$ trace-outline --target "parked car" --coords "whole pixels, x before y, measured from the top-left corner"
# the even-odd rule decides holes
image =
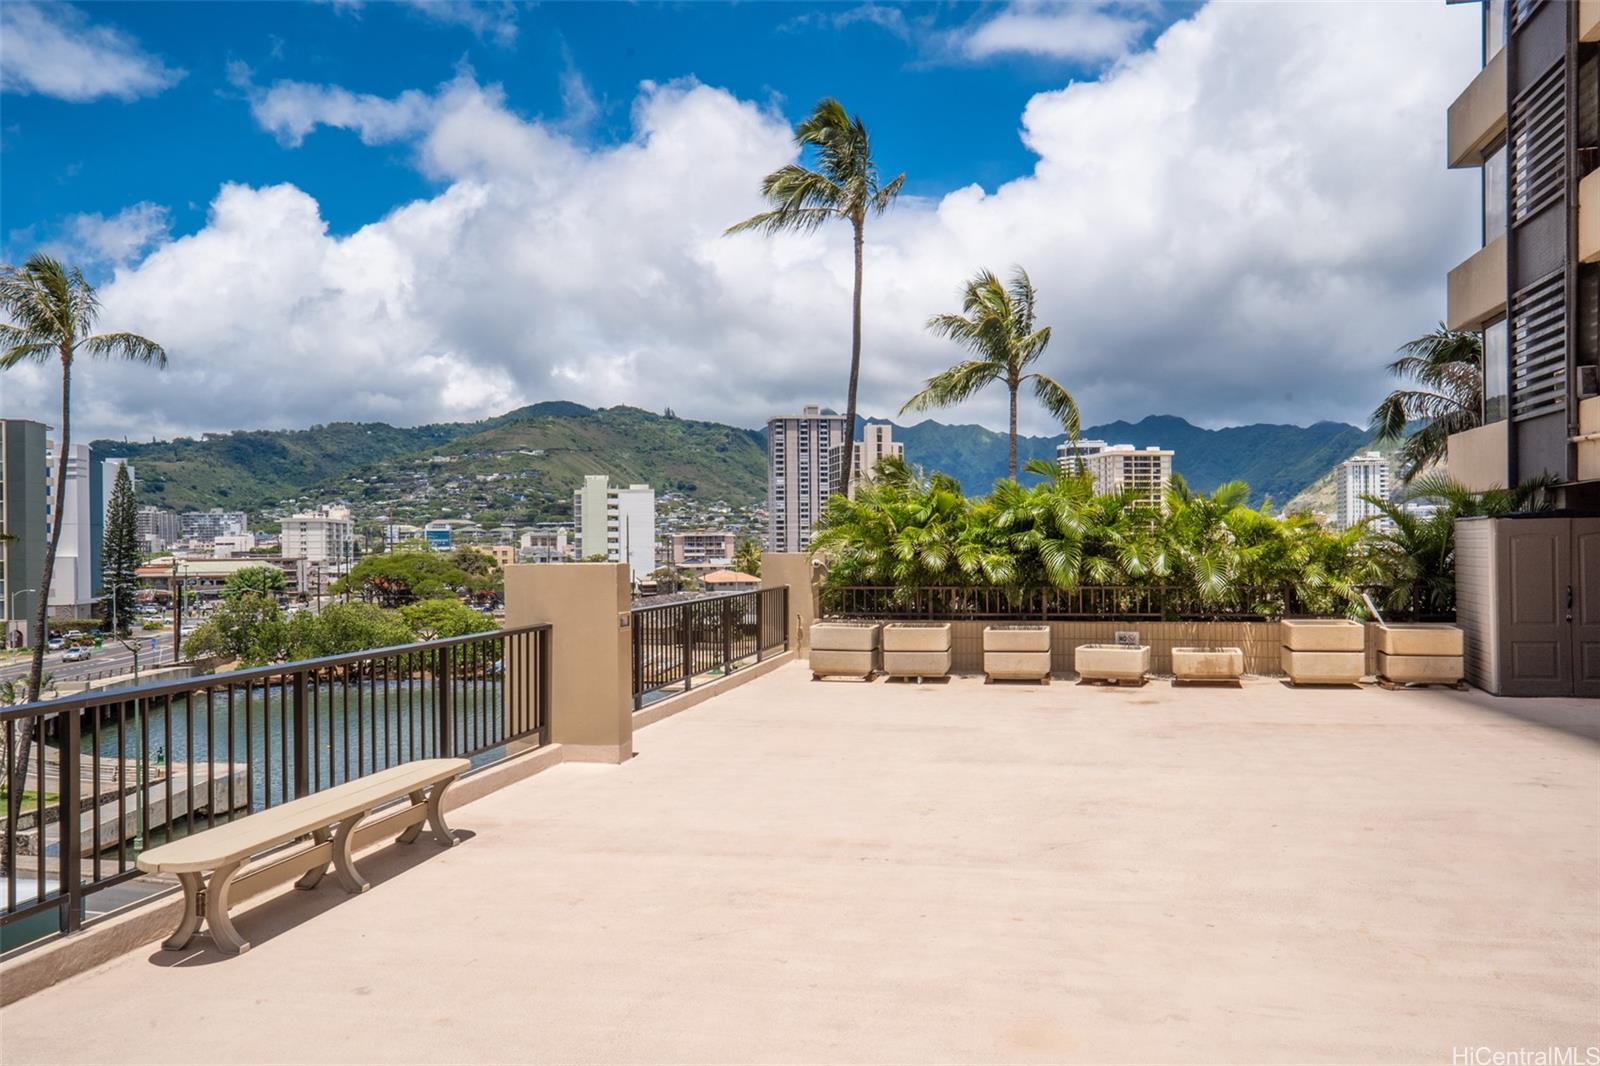
[[[67,650],[62,658],[62,663],[69,663],[89,660],[91,657],[91,652],[88,647],[78,646]]]
[[[64,638],[56,637],[50,639],[47,643],[47,650],[52,651],[61,651],[65,646]]]

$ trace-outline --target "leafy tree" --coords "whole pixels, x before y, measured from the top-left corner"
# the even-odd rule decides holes
[[[760,576],[762,553],[760,547],[754,540],[744,539],[739,542],[736,548],[733,560],[735,570],[755,576]]]
[[[1005,285],[991,271],[980,271],[964,288],[963,313],[931,316],[926,326],[935,335],[955,340],[975,356],[929,379],[921,390],[901,407],[901,412],[957,405],[998,380],[1008,388],[1010,401],[1008,463],[1008,477],[1014,481],[1018,471],[1017,442],[1018,390],[1031,381],[1034,395],[1076,440],[1079,429],[1079,413],[1075,400],[1065,388],[1048,375],[1026,369],[1042,355],[1051,338],[1050,326],[1035,326],[1036,293],[1026,272],[1018,266]]]
[[[108,613],[116,628],[116,636],[128,635],[134,618],[137,599],[137,569],[141,556],[137,531],[137,507],[131,478],[126,463],[118,467],[107,509],[102,556],[102,579],[108,599]]]
[[[283,571],[275,566],[261,565],[242,568],[227,576],[219,594],[225,601],[250,593],[270,598],[278,597],[286,593],[287,583]]]
[[[463,604],[459,600],[442,598],[419,601],[400,608],[400,613],[405,623],[418,640],[444,639],[492,630],[498,627],[492,618]]]
[[[224,599],[206,622],[196,628],[184,645],[184,654],[190,658],[214,655],[227,659],[236,659],[244,666],[258,666],[281,660],[289,654],[291,642],[290,626],[285,619],[273,595],[250,589],[243,589]]]
[[[882,184],[866,127],[859,116],[851,116],[836,99],[826,98],[796,127],[795,140],[800,150],[817,149],[816,170],[797,163],[787,164],[763,178],[761,192],[771,208],[727,229],[728,235],[752,230],[770,234],[791,230],[809,233],[836,218],[850,222],[854,237],[854,284],[852,306],[852,343],[845,430],[845,448],[854,438],[860,368],[864,230],[868,215],[880,215],[894,202],[905,182],[904,172]]]
[[[1402,481],[1410,481],[1446,456],[1448,436],[1482,425],[1483,403],[1483,351],[1480,335],[1474,331],[1450,330],[1440,323],[1436,329],[1401,346],[1401,356],[1389,364],[1389,373],[1415,385],[1393,390],[1374,411],[1369,425],[1382,441],[1405,441],[1399,451]],[[1419,420],[1424,424],[1408,434],[1408,427]]]
[[[298,615],[290,622],[289,635],[293,659],[315,658],[413,643],[412,631],[398,611],[379,607],[370,603],[331,603],[316,614],[304,613]]]
[[[77,268],[67,268],[57,260],[41,253],[31,257],[20,267],[0,266],[0,309],[9,321],[0,323],[0,370],[10,370],[26,362],[45,363],[55,358],[60,364],[62,387],[57,470],[66,472],[70,452],[71,368],[80,353],[98,359],[113,359],[164,368],[167,356],[161,345],[134,333],[92,334],[100,309],[95,292]],[[48,600],[63,523],[56,522],[48,540],[37,595],[37,613],[28,688],[31,693],[39,693],[48,621]],[[53,513],[64,513],[67,477],[57,477]],[[20,754],[25,760],[27,740],[19,744]],[[31,739],[31,728],[24,724],[23,730]]]
[[[435,552],[424,551],[399,551],[364,557],[350,571],[331,586],[333,594],[356,593],[370,603],[386,607],[397,607],[423,599],[444,598],[465,593],[474,582],[474,578],[454,563],[454,555],[447,557]]]

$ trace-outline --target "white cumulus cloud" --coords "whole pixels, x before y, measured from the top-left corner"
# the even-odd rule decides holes
[[[982,60],[999,56],[1020,54],[1083,62],[1114,60],[1126,55],[1148,26],[1137,10],[1124,5],[1087,2],[1047,2],[1024,0],[993,16],[981,19],[975,26],[959,34],[961,51],[969,58]]]
[[[256,111],[263,125],[291,141],[323,122],[374,140],[407,139],[441,190],[342,236],[330,233],[312,197],[292,186],[223,188],[204,227],[118,269],[102,292],[107,327],[142,331],[167,345],[172,367],[164,374],[97,365],[74,381],[82,423],[119,436],[372,418],[402,423],[490,416],[516,404],[560,397],[596,405],[626,403],[751,426],[810,400],[842,408],[849,353],[849,227],[770,239],[721,231],[759,209],[759,176],[795,157],[788,127],[770,110],[693,80],[641,87],[627,140],[598,148],[512,111],[501,93],[463,73],[433,92],[375,101],[318,88],[304,112]],[[1207,6],[1095,80],[1035,96],[1021,117],[1022,137],[1039,158],[1033,172],[992,190],[971,186],[934,201],[908,201],[868,227],[862,410],[891,416],[921,381],[960,354],[924,331],[927,315],[958,307],[959,285],[977,269],[1025,265],[1040,291],[1040,320],[1055,330],[1041,367],[1073,388],[1089,422],[1170,412],[1204,424],[1363,418],[1387,386],[1381,368],[1398,343],[1431,327],[1443,310],[1443,274],[1473,246],[1476,190],[1470,176],[1445,171],[1442,114],[1475,67],[1475,20],[1429,4]],[[47,412],[55,397],[49,375],[12,372],[4,407]],[[984,395],[942,418],[1003,424],[1004,397]],[[1024,429],[1050,432],[1046,417],[1024,404]]]
[[[0,6],[0,90],[22,94],[40,94],[78,103],[108,96],[129,100],[158,93],[184,77],[184,71],[167,67],[160,59],[143,51],[136,41],[111,26],[91,24],[82,11],[65,3],[41,4],[20,0],[12,0]]]

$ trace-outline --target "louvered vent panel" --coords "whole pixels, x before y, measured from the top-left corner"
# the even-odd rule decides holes
[[[1510,21],[1513,28],[1522,25],[1546,0],[1512,0],[1510,14]]]
[[[1565,406],[1567,321],[1564,272],[1556,272],[1514,294],[1511,303],[1511,417],[1518,421],[1562,410]]]
[[[1537,80],[1513,105],[1513,135],[1510,142],[1509,176],[1512,219],[1517,222],[1523,221],[1563,194],[1565,183],[1565,81],[1562,66],[1558,63]]]

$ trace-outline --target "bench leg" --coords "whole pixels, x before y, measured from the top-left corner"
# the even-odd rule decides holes
[[[366,815],[364,811],[346,819],[340,823],[333,837],[333,863],[336,875],[342,887],[348,892],[354,894],[365,892],[370,888],[370,883],[362,876],[353,864],[352,853],[353,835],[356,827]]]
[[[213,872],[207,885],[205,904],[205,918],[214,944],[226,954],[236,955],[249,950],[250,944],[237,932],[228,915],[230,890],[235,876],[243,863],[236,862]]]
[[[329,868],[329,862],[325,862],[319,866],[306,872],[295,883],[296,889],[309,890],[316,888],[325,875]],[[327,829],[318,829],[313,832],[314,843],[319,845],[331,839],[331,835]]]
[[[459,843],[445,821],[442,806],[442,800],[447,788],[454,782],[454,777],[434,785],[430,791],[428,802],[428,818],[431,830],[443,846],[452,847]]]
[[[403,844],[410,844],[415,842],[420,835],[423,823],[419,820],[401,833],[396,839],[396,843]],[[410,802],[415,806],[420,807],[426,803],[426,794],[421,790],[409,793]]]
[[[200,873],[178,873],[178,877],[184,889],[184,911],[179,923],[172,935],[162,944],[165,950],[174,951],[181,950],[186,947],[200,927],[205,903],[201,888],[202,880]]]

